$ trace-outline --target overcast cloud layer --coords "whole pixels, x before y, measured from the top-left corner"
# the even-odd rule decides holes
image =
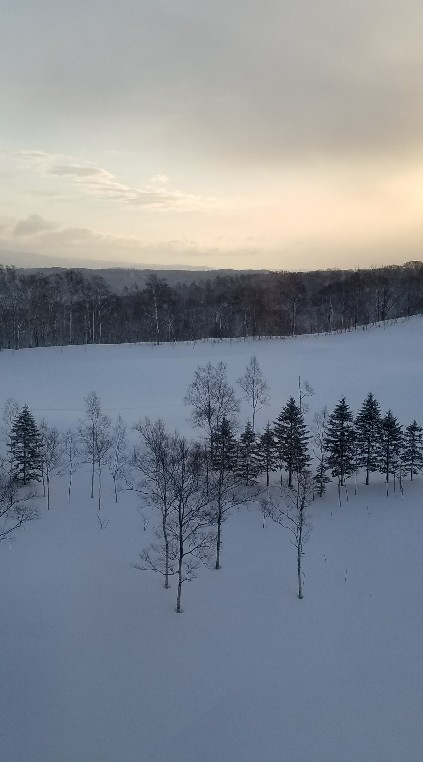
[[[1,3],[0,90],[2,109],[0,172],[0,213],[6,221],[0,227],[0,247],[20,251],[24,237],[32,250],[48,255],[140,260],[167,262],[183,257],[188,264],[243,267],[342,267],[419,258],[423,196],[423,5],[420,0],[384,1],[229,0],[210,4],[201,0],[107,1],[19,0]],[[88,235],[70,243],[62,231],[87,229]]]

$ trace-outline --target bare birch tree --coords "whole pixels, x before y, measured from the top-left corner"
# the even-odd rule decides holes
[[[164,578],[164,587],[168,590],[169,584],[171,549],[169,530],[169,516],[174,503],[174,495],[171,489],[170,436],[163,421],[159,419],[153,423],[147,418],[135,425],[134,429],[140,434],[141,441],[134,449],[132,464],[135,474],[134,484],[130,486],[140,495],[142,500],[159,511],[161,516],[160,526],[157,533],[159,542],[150,549],[156,560],[156,571],[162,570]],[[144,561],[153,568],[149,555],[150,551],[147,551]]]
[[[95,472],[99,470],[98,465],[100,456],[101,469],[100,467],[100,485],[101,483],[101,470],[103,463],[103,452],[111,422],[109,417],[102,413],[100,399],[95,391],[91,391],[85,399],[85,418],[79,424],[79,435],[83,451],[86,457],[87,462],[91,464],[91,498],[94,498],[94,484]]]
[[[301,376],[298,377],[299,399],[299,408],[303,413],[307,413],[309,409],[308,403],[305,403],[303,399],[314,396],[315,392],[309,381],[306,379],[302,382]]]
[[[269,404],[270,397],[268,384],[263,375],[256,356],[252,356],[248,364],[244,375],[237,380],[243,391],[243,396],[249,404],[252,410],[252,426],[254,432],[255,430],[255,418],[258,411]]]
[[[70,427],[65,433],[63,440],[64,457],[66,462],[66,472],[68,476],[68,501],[70,504],[71,498],[71,494],[74,474],[78,471],[82,464],[82,454],[80,449],[77,435]]]
[[[43,473],[43,479],[46,489],[47,505],[47,509],[50,510],[50,483],[52,476],[58,475],[61,471],[63,466],[63,458],[64,450],[63,439],[56,427],[49,427],[43,418],[39,427],[41,439],[41,453]]]
[[[17,401],[13,397],[9,397],[6,401],[3,407],[3,413],[2,418],[3,422],[2,431],[2,436],[8,450],[10,453],[11,434],[13,425],[20,411],[20,407]],[[9,459],[9,472],[12,473],[12,463]]]
[[[274,522],[287,529],[291,534],[290,542],[296,549],[298,592],[298,599],[303,599],[303,582],[302,561],[304,554],[304,546],[309,539],[312,527],[310,523],[310,517],[308,509],[313,498],[313,486],[311,477],[308,472],[303,472],[298,475],[295,490],[285,490],[277,497],[271,496],[261,508],[270,516]]]
[[[214,542],[210,509],[210,497],[204,481],[198,478],[199,463],[196,449],[182,436],[175,434],[168,438],[165,445],[167,449],[166,466],[168,470],[168,503],[169,509],[167,518],[166,533],[168,544],[168,557],[163,557],[163,545],[158,547],[153,544],[140,555],[141,563],[133,566],[138,569],[155,571],[168,577],[175,575],[177,579],[176,613],[183,613],[181,604],[183,584],[195,578],[198,567],[209,559],[212,546]]]
[[[198,366],[193,379],[187,391],[184,402],[192,406],[192,421],[195,426],[205,430],[209,441],[211,441],[214,434],[221,424],[224,417],[231,423],[235,421],[239,408],[239,402],[236,398],[234,388],[228,383],[226,363],[220,362],[214,367],[210,362],[205,366]]]
[[[38,518],[38,513],[33,503],[35,493],[29,489],[24,487],[19,487],[16,482],[10,478],[10,474],[2,469],[0,473],[0,542],[11,539],[15,531],[31,520]]]
[[[109,470],[113,480],[115,498],[115,502],[118,503],[118,491],[120,484],[124,479],[127,465],[127,428],[125,423],[121,416],[119,415],[112,429],[111,436],[111,443],[109,461]]]

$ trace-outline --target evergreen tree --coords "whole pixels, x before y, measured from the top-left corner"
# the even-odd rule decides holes
[[[326,484],[330,482],[330,478],[327,474],[328,468],[326,438],[328,415],[326,405],[323,409],[315,414],[313,424],[313,449],[317,462],[317,466],[313,481],[319,497],[322,497],[326,490]]]
[[[34,480],[39,481],[42,475],[42,443],[40,433],[37,427],[34,419],[26,404],[21,412],[16,418],[11,430],[10,441],[10,454],[13,479],[25,485]]]
[[[410,473],[410,478],[412,481],[414,475],[418,474],[423,468],[423,430],[414,419],[413,423],[406,427],[404,439],[404,445],[402,457],[404,469]]]
[[[237,444],[230,421],[225,415],[212,437],[212,469],[220,472],[231,471],[235,469],[237,461]]]
[[[237,458],[237,443],[229,419],[224,415],[212,438],[212,468],[214,472],[212,480],[210,496],[215,508],[214,520],[216,525],[216,555],[215,570],[220,569],[222,534],[222,524],[235,502],[236,470]],[[207,493],[210,491],[207,486]]]
[[[325,444],[327,449],[327,463],[332,472],[332,475],[338,477],[338,483],[339,487],[343,486],[347,477],[354,473],[355,465],[355,432],[353,422],[353,416],[344,396],[337,405],[329,417],[327,427],[327,432],[325,440]]]
[[[238,450],[238,454],[236,471],[238,478],[244,482],[246,486],[251,486],[255,484],[255,480],[259,472],[259,468],[256,455],[256,440],[254,431],[251,422],[248,421],[244,430],[240,437]]]
[[[356,431],[357,463],[358,467],[363,467],[366,472],[366,478],[365,482],[368,486],[370,472],[374,472],[378,470],[378,450],[381,433],[381,416],[379,404],[371,392],[369,393],[362,406],[356,418],[355,425]]]
[[[389,484],[389,475],[395,473],[397,468],[401,453],[403,436],[402,432],[402,428],[397,419],[389,409],[382,420],[381,434],[379,444],[379,468],[380,472],[385,474],[385,480]]]
[[[288,486],[292,488],[292,479],[294,473],[301,474],[309,463],[308,442],[310,438],[304,420],[303,413],[297,405],[294,398],[291,397],[279,415],[274,426],[274,435],[276,446],[276,451],[280,462],[281,468],[285,468],[288,474]]]
[[[256,458],[258,473],[266,473],[266,486],[269,487],[270,477],[270,473],[277,470],[277,460],[275,448],[276,446],[272,429],[269,422],[260,437],[256,449]]]

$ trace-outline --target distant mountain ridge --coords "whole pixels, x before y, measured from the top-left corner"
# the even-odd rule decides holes
[[[14,252],[6,250],[0,250],[0,264],[7,266],[14,266],[20,269],[46,269],[44,268],[83,269],[93,270],[100,269],[114,269],[121,268],[135,270],[139,269],[160,270],[206,271],[213,270],[212,268],[200,265],[194,265],[178,264],[174,265],[166,264],[165,265],[128,262],[122,262],[114,260],[106,260],[88,259],[80,260],[69,257],[57,257],[42,255],[32,252]]]

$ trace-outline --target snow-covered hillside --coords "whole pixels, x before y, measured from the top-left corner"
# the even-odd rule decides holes
[[[57,479],[52,486],[52,508],[48,513],[39,499],[41,518],[18,532],[14,543],[0,545],[0,677],[0,759],[6,762],[416,762],[422,760],[423,658],[421,639],[423,628],[423,476],[405,485],[404,498],[397,493],[387,498],[382,481],[375,478],[369,488],[361,484],[339,508],[335,486],[312,505],[313,529],[304,560],[305,599],[296,598],[295,551],[285,530],[268,522],[264,529],[258,508],[235,509],[225,525],[222,570],[201,569],[197,579],[184,590],[184,614],[176,616],[174,590],[165,591],[158,577],[131,568],[150,535],[150,525],[145,533],[133,494],[124,494],[115,506],[110,482],[105,486],[103,515],[110,523],[101,531],[94,502],[89,496],[89,473],[77,473],[71,504],[66,500],[66,484]],[[174,346],[117,345],[9,351],[0,353],[1,405],[9,396],[28,404],[35,416],[65,429],[83,416],[84,398],[92,389],[100,395],[105,411],[132,424],[145,415],[164,418],[171,426],[190,434],[189,412],[182,399],[198,365],[225,360],[231,383],[243,373],[250,357],[255,353],[271,388],[271,405],[258,415],[258,427],[275,418],[289,395],[296,395],[299,375],[314,387],[309,416],[326,404],[330,410],[343,394],[355,412],[371,390],[384,410],[391,408],[403,424],[423,420],[423,319],[416,319],[348,334],[280,340],[185,344]],[[249,411],[243,406],[239,421],[244,422]]]

